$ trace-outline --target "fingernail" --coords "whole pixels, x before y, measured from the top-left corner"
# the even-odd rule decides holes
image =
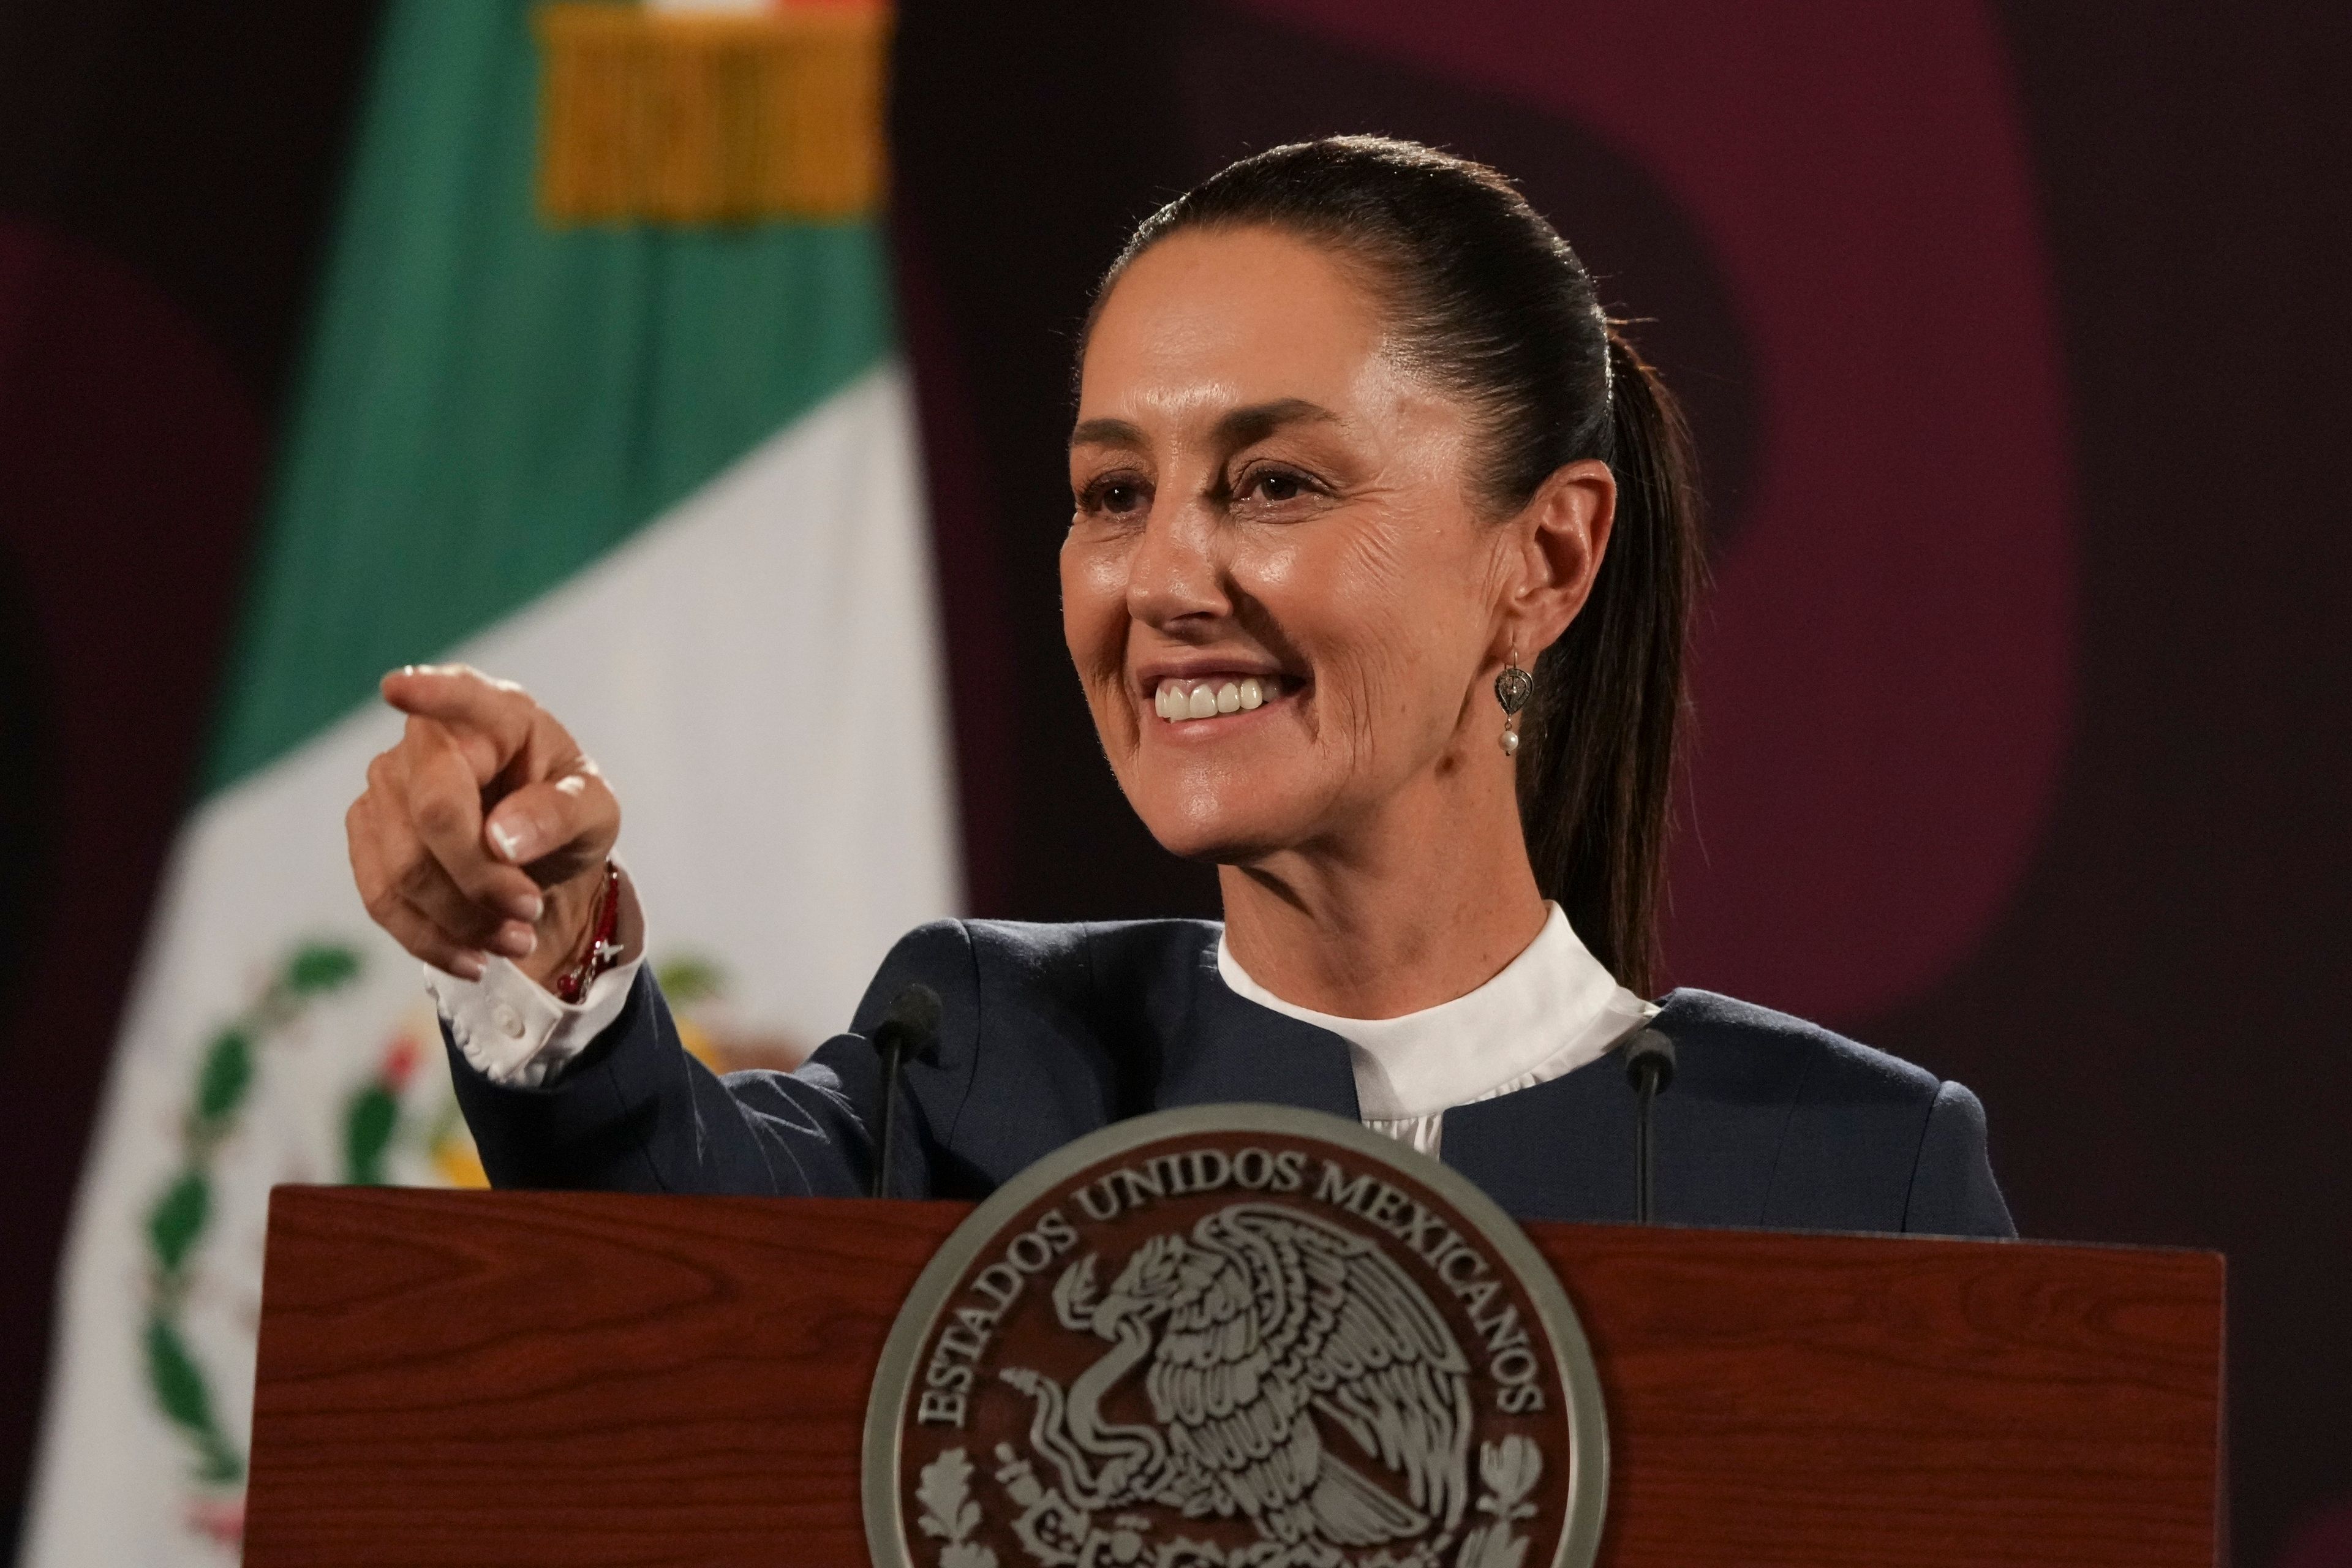
[[[487,959],[485,954],[469,951],[457,953],[453,962],[452,973],[467,981],[479,982],[487,972]]]
[[[511,863],[521,864],[524,837],[507,824],[493,821],[488,826],[488,834],[500,856]]]
[[[534,926],[543,914],[544,903],[541,896],[535,891],[518,895],[509,900],[506,907],[509,915]]]
[[[509,922],[499,928],[492,941],[492,947],[502,955],[511,958],[528,957],[536,948],[536,933],[530,927]]]

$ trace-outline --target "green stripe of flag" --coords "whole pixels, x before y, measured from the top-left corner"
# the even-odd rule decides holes
[[[368,699],[383,669],[436,656],[577,572],[887,354],[893,336],[883,238],[875,222],[551,230],[539,218],[534,195],[539,64],[525,0],[397,0],[389,14],[346,201],[207,764],[206,793],[234,785]]]

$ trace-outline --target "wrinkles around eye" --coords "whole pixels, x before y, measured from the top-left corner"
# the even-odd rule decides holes
[[[1228,504],[1234,513],[1255,520],[1276,521],[1314,514],[1334,500],[1330,488],[1312,476],[1286,465],[1252,468],[1239,476],[1230,489]]]

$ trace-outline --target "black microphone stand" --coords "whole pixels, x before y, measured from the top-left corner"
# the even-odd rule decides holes
[[[1656,1097],[1671,1086],[1675,1073],[1675,1048],[1671,1039],[1653,1028],[1645,1027],[1630,1037],[1625,1046],[1625,1063],[1628,1078],[1637,1095],[1637,1115],[1635,1137],[1637,1223],[1654,1224],[1654,1107]]]

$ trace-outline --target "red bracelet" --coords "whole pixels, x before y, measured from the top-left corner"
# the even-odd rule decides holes
[[[614,940],[620,910],[620,874],[617,866],[608,861],[595,917],[592,922],[592,937],[583,957],[555,977],[551,989],[560,1001],[573,1005],[583,1000],[595,979],[616,965],[622,948]]]

